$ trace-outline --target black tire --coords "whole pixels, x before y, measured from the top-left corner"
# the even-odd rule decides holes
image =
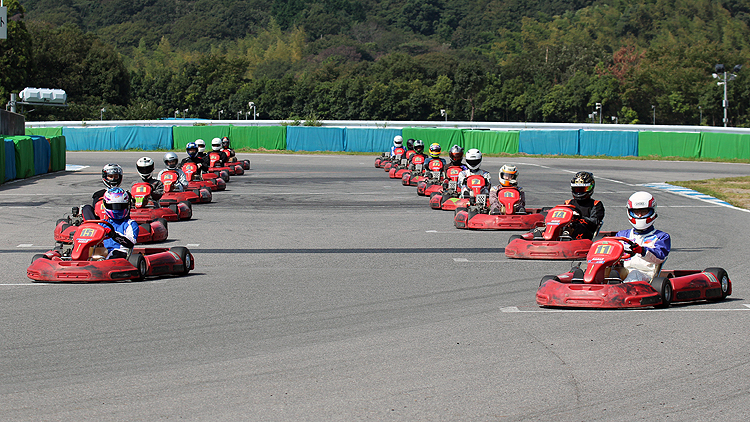
[[[139,226],[140,232],[145,233],[152,233],[150,223],[140,223]]]
[[[162,218],[157,218],[156,220],[161,222],[165,228],[167,231],[168,229],[168,221],[166,219]]]
[[[36,260],[41,258],[44,259],[50,259],[44,254],[34,254],[31,259],[31,263],[35,262]]]
[[[540,287],[545,282],[549,280],[560,281],[558,277],[553,275],[545,275],[547,276],[543,276],[540,282]]]
[[[511,235],[508,240],[508,244],[510,244],[513,240],[518,239],[522,239],[522,236],[520,235]]]
[[[173,212],[179,216],[179,208],[177,204],[178,203],[171,203],[173,204],[169,204],[168,208],[172,210]]]
[[[144,279],[148,271],[147,262],[141,253],[134,253],[136,254],[131,254],[128,260],[138,271],[138,275],[130,280],[134,281],[140,281]]]
[[[673,300],[673,287],[669,278],[663,277],[655,277],[651,282],[651,286],[659,293],[662,299],[662,304],[655,306],[658,308],[664,308],[669,307]]]
[[[713,267],[703,270],[707,273],[710,273],[720,282],[721,286],[721,295],[720,297],[709,299],[715,301],[725,300],[728,295],[729,284],[729,280],[727,272],[723,268]]]
[[[178,255],[183,263],[183,270],[178,274],[182,275],[186,275],[189,273],[192,261],[192,257],[187,247],[174,247],[169,250]]]
[[[550,210],[555,207],[543,207],[541,210],[542,213],[546,213],[550,211]]]
[[[189,211],[189,213],[187,217],[182,220],[188,220],[192,218],[193,210],[192,203],[188,201],[181,201],[181,203],[188,207]]]

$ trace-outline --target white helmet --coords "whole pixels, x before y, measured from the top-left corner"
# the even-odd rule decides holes
[[[403,144],[403,140],[402,136],[398,135],[396,137],[395,135],[393,142],[395,147],[401,147]]]
[[[155,165],[153,160],[149,157],[142,157],[137,160],[136,165],[137,171],[142,179],[145,180],[149,178],[152,174],[154,170]]]
[[[503,187],[507,187],[516,186],[517,184],[518,171],[517,166],[513,165],[506,164],[501,167],[499,174],[499,182]]]
[[[217,137],[218,138],[213,138],[211,142],[213,151],[217,151],[221,150],[221,139]]]
[[[201,153],[205,152],[205,149],[206,145],[204,140],[202,139],[196,139],[195,144],[196,144],[198,148],[198,152]]]
[[[657,205],[655,199],[650,193],[641,191],[642,192],[637,192],[630,196],[627,203],[628,218],[631,224],[636,230],[641,231],[645,230],[652,226],[655,220],[658,216],[656,213],[656,207]]]
[[[482,153],[477,149],[471,149],[466,152],[465,158],[468,168],[475,171],[479,169],[482,159]]]

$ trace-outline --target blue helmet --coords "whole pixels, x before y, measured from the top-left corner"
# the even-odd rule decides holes
[[[199,149],[196,143],[194,142],[188,142],[186,146],[186,151],[188,155],[190,158],[194,158],[197,156]]]
[[[104,195],[103,202],[107,216],[113,220],[123,220],[128,218],[130,213],[130,198],[128,193],[119,187],[115,187],[107,190]]]

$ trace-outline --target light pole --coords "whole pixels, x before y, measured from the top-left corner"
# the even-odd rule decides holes
[[[715,73],[712,74],[713,78],[718,79],[717,85],[724,85],[724,95],[723,100],[724,116],[723,120],[724,124],[724,127],[727,127],[728,121],[728,108],[727,87],[727,83],[733,80],[737,77],[736,73],[740,72],[741,65],[734,66],[733,71],[735,73],[730,73],[729,76],[724,64],[715,64]]]
[[[600,103],[596,103],[596,109],[599,115],[599,124],[603,123],[602,122],[602,104]]]
[[[244,112],[240,111],[238,111],[237,114],[237,120],[241,119],[240,118],[240,115]]]
[[[655,105],[651,105],[653,115],[652,113],[652,125],[655,125]]]
[[[700,115],[699,126],[702,125],[702,107],[700,106],[698,106]]]
[[[248,105],[252,110],[253,116],[254,116],[254,120],[256,120],[257,113],[256,112],[256,107],[254,102],[249,102]]]
[[[617,116],[611,116],[611,120],[615,123],[613,124],[618,124],[619,122],[619,120]]]
[[[184,111],[183,118],[187,118],[187,116],[189,109],[185,108],[187,109],[184,109]]]
[[[103,120],[103,114],[106,110],[106,108],[102,108],[100,111],[100,121]]]
[[[446,110],[444,109],[442,109],[440,110],[441,116],[445,117],[445,121],[447,122],[447,118],[448,118],[447,114],[448,114]]]
[[[218,115],[218,119],[221,120],[221,117],[224,112],[224,110],[219,110]]]
[[[175,110],[175,119],[176,119],[179,113],[179,110]]]

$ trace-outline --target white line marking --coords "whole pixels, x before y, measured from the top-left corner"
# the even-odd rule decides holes
[[[29,248],[33,246],[33,244],[20,244],[16,246],[19,248]]]
[[[517,307],[513,306],[509,307],[507,307],[501,308],[501,312],[520,312],[520,311]]]
[[[186,247],[198,247],[201,245],[199,244],[186,244]]]
[[[744,304],[744,306],[750,308],[750,304]]]
[[[452,259],[456,262],[469,262],[468,259],[464,258],[454,258]]]
[[[65,171],[79,171],[83,169],[90,167],[88,166],[82,165],[66,164],[66,168]]]

